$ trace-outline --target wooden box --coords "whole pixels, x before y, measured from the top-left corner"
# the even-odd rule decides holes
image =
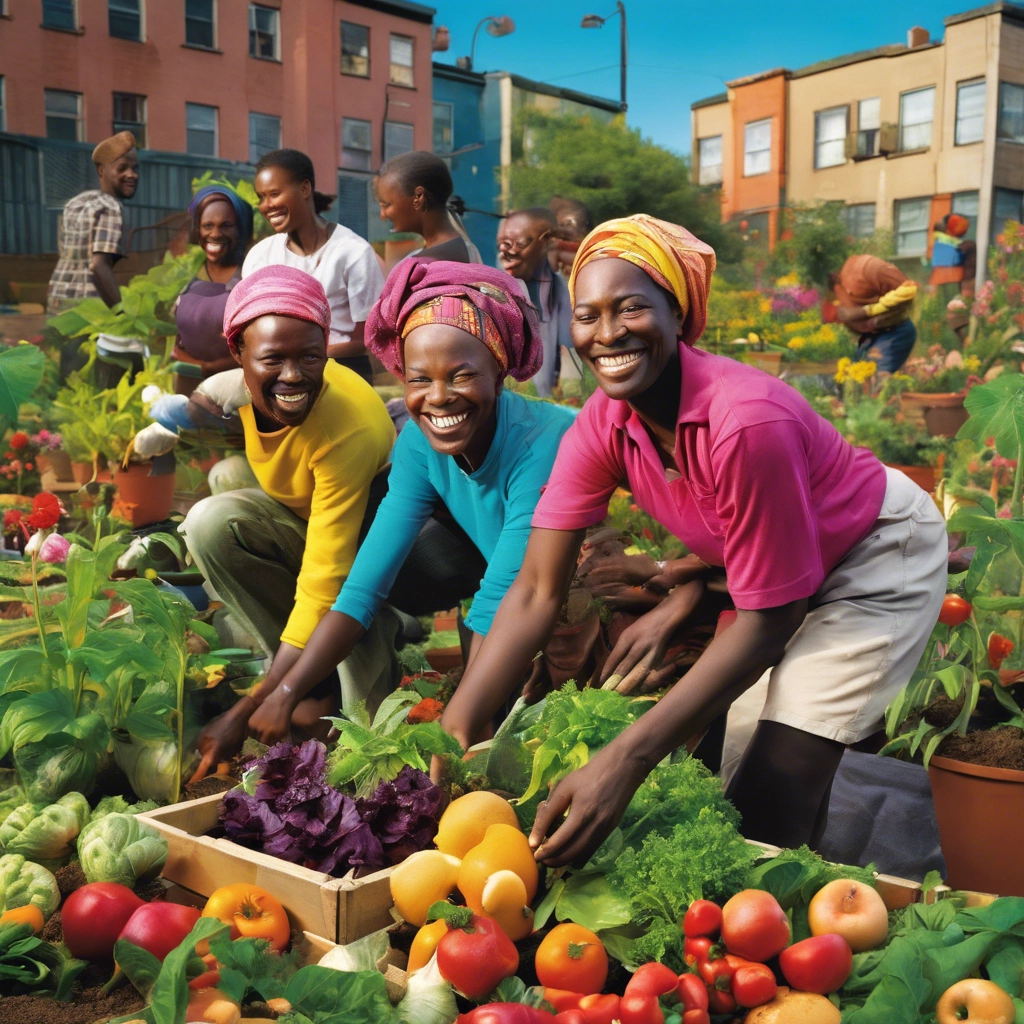
[[[205,897],[223,885],[242,882],[258,885],[272,893],[284,906],[299,929],[343,945],[395,923],[391,915],[390,868],[356,879],[351,874],[336,878],[239,845],[223,838],[212,838],[206,834],[219,825],[218,808],[222,793],[169,806],[140,815],[168,840],[168,856],[162,877]]]

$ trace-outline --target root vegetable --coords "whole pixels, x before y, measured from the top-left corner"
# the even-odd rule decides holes
[[[214,988],[205,990],[195,995],[190,999],[186,1013],[186,1021],[191,1022],[202,1022],[202,1024],[239,1024],[241,1017],[240,1005],[227,998],[222,992]]]
[[[841,1024],[841,1014],[831,1001],[824,996],[813,993],[797,992],[781,987],[772,1001],[751,1010],[744,1019],[744,1024]]]
[[[974,978],[969,978],[954,984],[941,996],[936,1007],[936,1024],[957,1024],[964,1021],[976,1024],[1013,1024],[1016,1016],[1016,1010],[1012,999],[1002,988],[990,981]]]

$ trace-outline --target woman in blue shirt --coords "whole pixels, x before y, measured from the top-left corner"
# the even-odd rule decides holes
[[[473,634],[469,660],[474,656],[522,562],[534,509],[574,412],[561,406],[531,401],[502,389],[505,376],[527,381],[538,369],[542,352],[537,317],[511,276],[487,266],[407,259],[395,268],[367,321],[367,345],[392,373],[403,379],[410,418],[393,451],[389,488],[336,602],[314,631],[299,660],[277,681],[269,677],[260,690],[261,704],[248,721],[250,731],[268,745],[288,736],[293,711],[301,699],[352,651],[386,598],[409,551],[440,501],[488,562],[466,623]]]

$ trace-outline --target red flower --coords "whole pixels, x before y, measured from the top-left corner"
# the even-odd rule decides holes
[[[18,431],[12,435],[9,442],[11,447],[16,450],[20,450],[26,447],[29,443],[29,436],[24,431]]]
[[[441,702],[433,698],[426,697],[409,710],[406,723],[413,724],[431,722],[441,719],[444,708]]]
[[[987,654],[989,662],[992,668],[999,670],[1003,660],[1013,651],[1015,645],[1012,641],[994,632],[989,635],[987,650]]]
[[[56,526],[64,510],[58,498],[54,495],[47,492],[40,492],[33,500],[33,509],[26,521],[30,527],[37,530],[50,528]]]
[[[23,517],[23,512],[19,509],[10,509],[3,514],[3,530],[5,533],[15,529],[20,524]]]
[[[34,467],[33,463],[29,462],[25,462],[25,469],[30,472],[33,471]]]

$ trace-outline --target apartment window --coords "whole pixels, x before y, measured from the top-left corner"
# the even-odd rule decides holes
[[[372,126],[370,121],[345,117],[342,121],[342,142],[341,167],[353,170],[370,171],[372,167]]]
[[[925,254],[927,248],[931,200],[927,198],[901,200],[896,202],[896,256],[916,256]]]
[[[249,5],[249,48],[250,56],[260,59],[273,60],[280,60],[279,37],[279,10],[254,4]]]
[[[108,0],[108,24],[109,34],[114,37],[135,41],[142,41],[142,19],[141,0]]]
[[[413,70],[413,38],[405,36],[390,34],[390,83],[412,87],[414,83]]]
[[[43,27],[74,31],[77,30],[76,0],[42,0],[42,23]]]
[[[982,142],[984,133],[985,99],[986,86],[984,78],[971,82],[959,83],[957,87],[957,98],[955,132],[955,145],[963,145]]]
[[[845,143],[848,127],[849,110],[848,105],[815,112],[815,148],[814,167],[820,169],[841,165],[846,162]]]
[[[1024,143],[1024,86],[1006,82],[1000,82],[999,109],[997,137],[1002,140]]]
[[[858,108],[858,126],[856,152],[858,157],[869,157],[878,155],[879,151],[880,116],[880,98],[876,97],[859,101]]]
[[[848,231],[853,237],[860,238],[870,237],[874,233],[876,224],[876,203],[863,203],[845,206],[845,217]]]
[[[995,244],[997,236],[1002,233],[1008,220],[1019,222],[1024,221],[1024,191],[996,188],[993,193],[993,209],[990,244]]]
[[[354,76],[369,77],[370,71],[369,48],[369,27],[341,21],[341,73]]]
[[[185,41],[187,45],[212,49],[216,46],[214,0],[185,0]]]
[[[414,139],[413,126],[409,124],[387,121],[385,125],[384,162],[394,157],[412,151],[414,147]]]
[[[254,164],[265,154],[281,147],[281,121],[279,116],[250,112],[249,117],[249,162]]]
[[[716,185],[722,183],[722,135],[698,139],[698,182],[702,185]]]
[[[934,114],[935,87],[929,87],[900,94],[899,150],[903,151],[930,148],[932,141],[932,125]]]
[[[453,104],[445,102],[433,102],[433,126],[432,141],[434,154],[446,155],[453,150],[454,114]]]
[[[953,194],[951,204],[951,213],[957,214],[966,218],[969,223],[969,228],[964,237],[972,241],[976,240],[977,230],[977,222],[979,210],[979,191],[967,191]]]
[[[126,130],[132,132],[140,149],[147,147],[146,130],[146,97],[141,95],[115,92],[113,96],[113,108],[112,129],[114,134]]]
[[[80,93],[46,89],[45,94],[46,138],[68,141],[83,141],[82,97]]]
[[[186,103],[186,151],[190,154],[214,157],[218,156],[218,108],[200,104]]]
[[[744,176],[752,176],[769,173],[771,160],[771,118],[746,124],[744,142]]]

